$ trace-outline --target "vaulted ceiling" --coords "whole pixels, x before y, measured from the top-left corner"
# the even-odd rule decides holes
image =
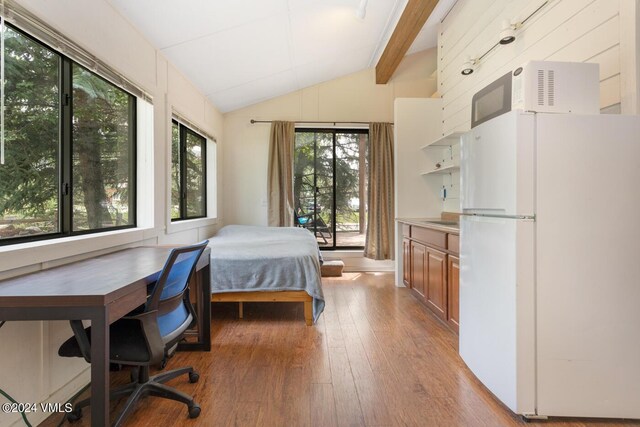
[[[188,77],[211,101],[222,113],[375,66],[383,51],[406,5],[408,0],[367,0],[364,20],[355,16],[362,0],[184,0],[179,2],[167,0],[108,0],[130,21]],[[437,24],[456,1],[452,0],[441,0],[409,50],[409,54],[436,46]]]

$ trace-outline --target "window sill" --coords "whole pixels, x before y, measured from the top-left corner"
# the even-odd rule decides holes
[[[66,263],[59,260],[79,256],[102,250],[124,245],[128,245],[142,242],[146,239],[153,237],[158,234],[152,227],[144,228],[135,228],[91,234],[28,242],[0,247],[0,272],[39,264],[43,264],[41,268],[47,268]]]
[[[198,219],[175,221],[177,222],[170,222],[167,226],[166,230],[167,234],[171,234],[189,230],[197,228],[215,225],[218,223],[218,218],[198,218]]]

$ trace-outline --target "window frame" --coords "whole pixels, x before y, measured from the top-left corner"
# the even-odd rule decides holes
[[[59,96],[58,103],[59,107],[58,116],[59,135],[58,146],[58,175],[57,179],[58,231],[52,233],[0,239],[0,246],[8,246],[16,244],[92,234],[96,234],[128,229],[137,228],[137,102],[137,97],[125,89],[67,56],[58,50],[33,36],[27,31],[14,24],[8,22],[4,19],[3,24],[9,27],[14,31],[54,53],[58,56],[58,78]],[[128,111],[129,122],[127,127],[129,143],[128,155],[129,191],[129,218],[133,218],[130,224],[85,230],[73,230],[73,104],[73,66],[79,67],[129,96]]]
[[[320,246],[320,250],[325,251],[356,250],[364,250],[364,246],[346,246],[337,244],[337,238],[336,234],[337,224],[335,220],[337,211],[336,203],[337,181],[335,177],[337,159],[336,158],[336,148],[337,140],[336,135],[341,133],[366,134],[369,141],[370,133],[369,127],[363,128],[345,128],[333,127],[329,128],[313,127],[295,127],[295,133],[323,133],[332,134],[332,206],[331,211],[332,219],[331,232],[334,237],[331,245],[324,246]],[[314,186],[317,186],[317,174],[314,166]],[[317,194],[314,194],[314,205],[317,205]],[[316,161],[317,151],[314,147],[314,162]],[[295,135],[294,137],[294,160],[295,158]],[[314,227],[314,236],[318,228]]]
[[[177,125],[179,133],[179,145],[178,150],[180,154],[179,161],[180,186],[179,191],[179,217],[176,218],[171,215],[172,209],[169,210],[170,215],[170,223],[207,218],[208,204],[207,173],[207,144],[208,138],[189,127],[174,117],[171,121],[171,132],[169,132],[171,139],[171,154],[173,151],[173,125]],[[202,215],[194,216],[188,216],[187,211],[187,202],[186,204],[187,194],[186,184],[187,176],[187,163],[186,159],[187,139],[188,133],[202,140],[201,147],[202,171],[201,170],[202,180],[201,190],[203,198],[202,204],[203,206],[203,211]],[[170,183],[172,183],[173,178],[171,169]],[[171,207],[173,204],[173,198],[171,197]],[[171,157],[170,163],[172,166],[173,160]]]

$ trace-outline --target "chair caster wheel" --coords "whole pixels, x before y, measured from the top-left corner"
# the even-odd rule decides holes
[[[197,383],[199,379],[200,376],[199,375],[197,372],[190,372],[189,375],[189,382],[192,383]]]
[[[162,370],[167,366],[167,360],[165,357],[161,362],[159,366],[159,369]]]
[[[200,415],[201,409],[197,404],[193,403],[188,409],[189,414],[189,418],[196,418]]]
[[[83,416],[81,408],[79,408],[71,411],[72,412],[67,413],[67,419],[71,422],[75,422],[79,421],[82,417]]]

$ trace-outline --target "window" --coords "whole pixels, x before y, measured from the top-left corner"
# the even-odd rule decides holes
[[[205,217],[207,203],[206,196],[207,192],[206,187],[206,138],[195,132],[184,125],[174,120],[172,124],[171,209],[171,221],[200,218]]]
[[[324,249],[351,248],[363,248],[365,243],[366,219],[366,177],[368,129],[296,129],[294,160],[294,202],[296,225],[307,229],[314,233],[320,246]]]
[[[4,49],[1,53],[5,72],[5,83],[2,93],[5,107],[0,148],[0,244],[10,243],[135,226],[135,114],[136,98],[11,26],[4,23]]]

